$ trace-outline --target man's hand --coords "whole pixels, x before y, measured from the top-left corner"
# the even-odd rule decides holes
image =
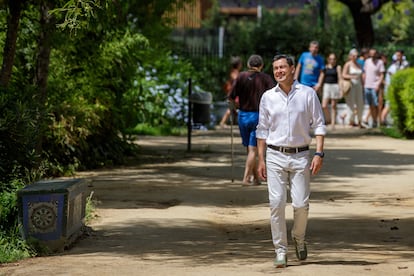
[[[257,172],[258,170],[258,176],[262,179],[260,180],[266,181],[267,177],[266,170],[266,166],[264,161],[259,161],[258,163],[258,167]]]
[[[257,169],[258,175],[260,179],[266,181],[267,177],[266,171],[265,158],[264,159],[266,148],[266,141],[267,140],[258,138],[257,140],[258,158],[258,165]]]
[[[316,175],[320,170],[322,167],[323,162],[323,158],[319,156],[315,155],[312,160],[310,167],[310,168],[312,175]]]

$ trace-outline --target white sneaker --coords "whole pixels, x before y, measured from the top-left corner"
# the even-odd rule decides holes
[[[366,122],[362,121],[361,123],[361,127],[362,126],[365,128],[369,129],[370,127],[368,122]]]
[[[287,257],[285,253],[278,253],[274,262],[274,266],[277,268],[285,268],[287,265]]]

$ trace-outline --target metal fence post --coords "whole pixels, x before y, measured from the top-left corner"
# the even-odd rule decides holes
[[[192,123],[192,108],[191,103],[192,85],[192,81],[190,77],[188,80],[188,112],[187,129],[188,129],[187,134],[187,151],[191,151],[191,141]]]

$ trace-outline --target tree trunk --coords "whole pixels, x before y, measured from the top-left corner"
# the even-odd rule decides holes
[[[45,103],[47,98],[47,83],[49,68],[52,36],[54,32],[54,25],[48,11],[53,7],[50,7],[51,3],[46,0],[41,2],[40,9],[40,30],[38,44],[38,50],[37,55],[36,68],[35,83],[38,89],[39,93],[39,101],[42,107]]]
[[[23,4],[23,0],[9,0],[7,4],[9,8],[10,13],[8,17],[7,24],[7,31],[5,43],[3,53],[3,62],[0,75],[0,87],[7,87],[9,84],[11,78],[15,55],[19,24]]]
[[[372,25],[371,14],[366,13],[362,13],[360,12],[361,6],[360,6],[356,8],[354,7],[349,7],[353,18],[354,26],[356,34],[357,43],[359,48],[364,48],[362,47],[371,48],[374,43],[374,39],[375,39],[373,27]]]
[[[35,79],[34,81],[36,85],[38,93],[36,98],[38,102],[40,118],[39,117],[38,132],[39,134],[36,148],[36,152],[39,156],[43,149],[42,145],[43,141],[45,111],[47,98],[47,84],[49,69],[51,49],[52,49],[52,38],[55,28],[54,22],[48,12],[53,8],[51,1],[45,0],[40,2],[40,30],[38,44]]]
[[[371,47],[374,43],[374,32],[372,24],[371,15],[375,13],[381,9],[382,5],[390,1],[391,0],[379,0],[375,1],[371,0],[338,0],[347,6],[350,10],[353,18],[356,35],[357,42],[359,48],[366,47]]]

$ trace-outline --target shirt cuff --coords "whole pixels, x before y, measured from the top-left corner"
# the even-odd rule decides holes
[[[320,126],[319,126],[314,129],[314,135],[320,135],[325,136],[326,134],[326,126],[324,125]]]
[[[256,138],[263,139],[267,139],[269,132],[268,130],[261,130],[257,129],[256,132]]]

